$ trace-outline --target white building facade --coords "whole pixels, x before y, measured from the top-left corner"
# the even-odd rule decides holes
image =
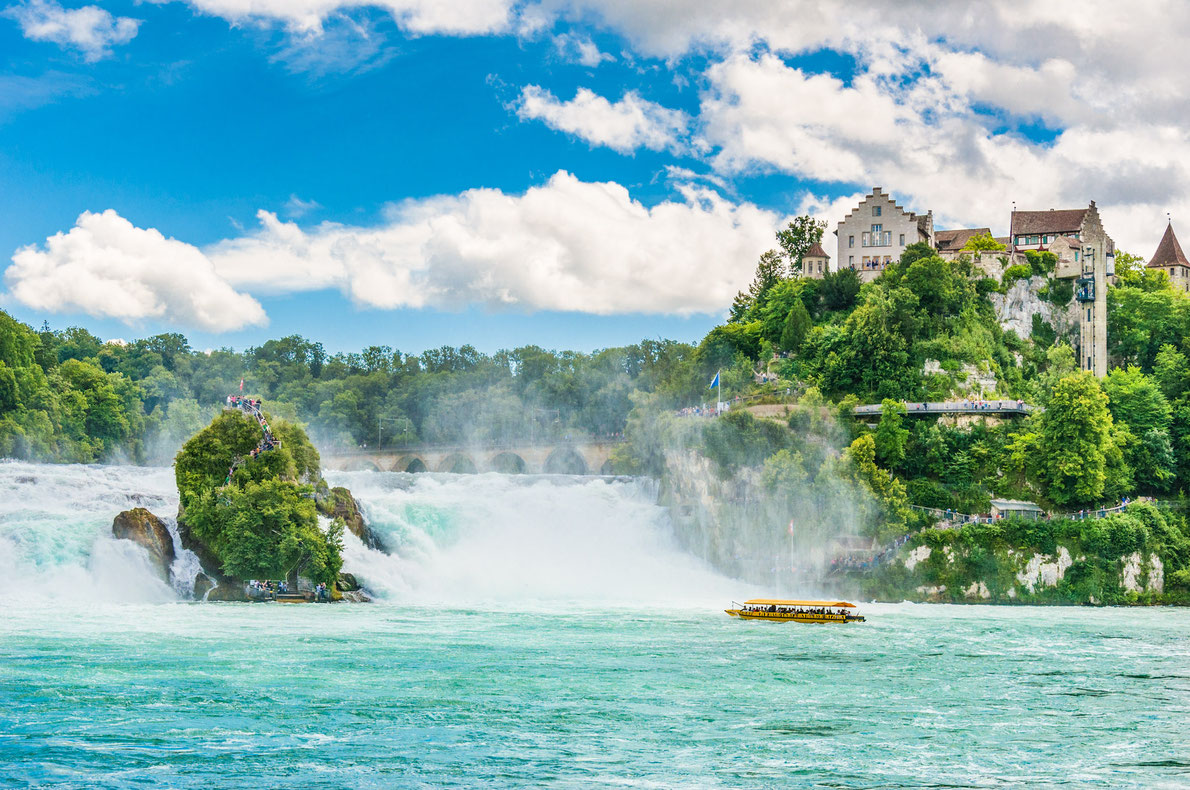
[[[854,269],[864,281],[875,280],[889,263],[899,260],[901,254],[908,245],[921,241],[933,245],[934,234],[932,212],[921,215],[903,209],[879,187],[874,187],[869,195],[839,223],[836,231],[838,253],[832,268],[836,271],[846,268]]]

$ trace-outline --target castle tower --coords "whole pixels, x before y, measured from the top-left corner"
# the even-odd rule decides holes
[[[807,251],[802,259],[801,276],[809,278],[822,279],[826,272],[830,271],[829,266],[830,257],[825,251],[819,242],[815,242]]]

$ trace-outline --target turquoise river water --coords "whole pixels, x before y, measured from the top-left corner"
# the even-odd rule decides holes
[[[302,606],[196,603],[150,575],[138,550],[107,535],[113,514],[136,502],[170,514],[170,471],[109,467],[47,467],[0,463],[0,787],[152,788],[636,787],[661,788],[1093,787],[1178,788],[1190,786],[1190,617],[1187,610],[864,605],[868,623],[848,626],[797,626],[735,621],[722,606],[756,591],[723,578],[676,548],[647,488],[625,481],[343,474],[394,551],[385,555],[349,542],[346,561],[380,598],[368,605]],[[189,572],[182,556],[174,576]]]

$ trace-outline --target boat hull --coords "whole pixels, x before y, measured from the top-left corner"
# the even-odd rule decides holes
[[[753,611],[746,611],[734,609],[729,609],[724,611],[731,616],[749,620],[763,620],[779,622],[791,622],[821,624],[842,624],[854,622],[865,622],[865,618],[861,615],[839,614],[811,614]]]

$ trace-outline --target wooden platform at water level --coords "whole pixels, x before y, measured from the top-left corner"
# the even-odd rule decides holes
[[[274,600],[279,603],[301,603],[314,602],[314,594],[306,592],[289,592],[285,593],[277,593]]]

